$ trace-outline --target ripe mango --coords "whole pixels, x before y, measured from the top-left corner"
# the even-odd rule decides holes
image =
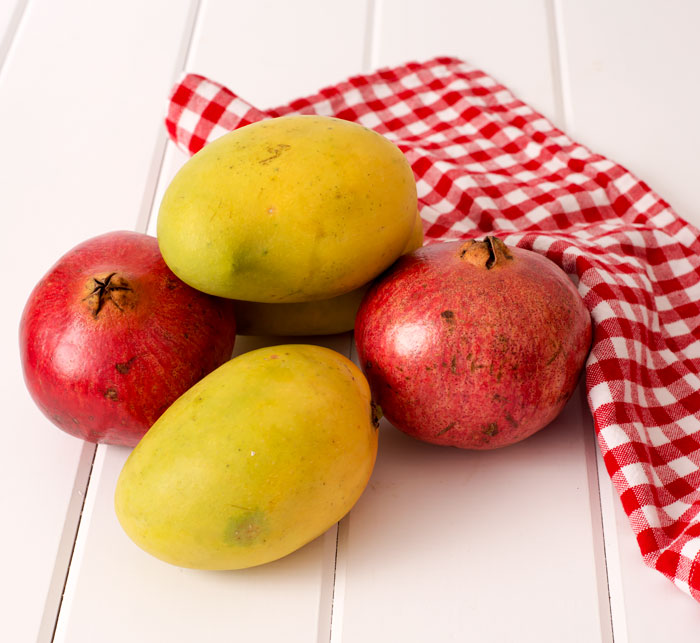
[[[365,488],[373,469],[377,448],[377,427],[366,379],[354,363],[333,350],[313,345],[281,345],[255,350],[236,357],[209,374],[182,396],[160,417],[129,456],[118,479],[115,495],[115,512],[125,532],[145,551],[176,566],[204,569],[238,569],[266,563],[289,554],[323,533],[348,512]]]
[[[186,283],[207,293],[234,299],[272,303],[299,302],[332,298],[364,285],[395,261],[405,247],[413,229],[417,204],[415,180],[410,166],[401,151],[385,137],[358,124],[334,118],[308,115],[280,117],[251,124],[220,137],[195,154],[177,173],[165,192],[158,215],[157,234],[162,255],[172,271]]]
[[[235,308],[237,330],[240,335],[285,336],[306,336],[335,334],[349,331],[353,329],[356,315],[363,297],[371,284],[371,282],[347,293],[328,299],[306,302],[273,304],[243,301],[236,301]],[[406,254],[422,246],[424,240],[422,222],[417,210],[411,236],[401,255]]]

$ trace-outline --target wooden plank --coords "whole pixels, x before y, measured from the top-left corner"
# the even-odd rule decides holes
[[[700,158],[696,151],[700,143],[700,131],[694,107],[700,97],[700,81],[696,63],[700,56],[700,50],[695,27],[700,19],[700,7],[692,3],[660,4],[627,0],[611,3],[600,0],[579,3],[555,1],[557,33],[560,47],[564,113],[568,131],[576,140],[626,166],[670,202],[680,215],[696,225],[700,224],[695,185],[700,169]],[[601,499],[611,596],[612,617],[616,643],[650,643],[661,640],[682,640],[692,638],[700,625],[697,603],[677,589],[659,573],[645,566],[628,520],[603,465],[599,462]]]
[[[4,0],[0,5],[0,71],[1,71],[6,57],[11,45],[15,38],[16,34],[27,4],[27,0]]]
[[[114,228],[132,228],[137,218],[155,139],[153,125],[159,116],[172,73],[173,45],[177,45],[188,2],[155,2],[146,7],[135,1],[105,6],[79,0],[34,0],[27,7],[0,76],[0,136],[3,146],[0,165],[5,232],[0,253],[2,274],[9,277],[4,289],[5,314],[2,324],[2,354],[6,357],[0,386],[3,408],[9,409],[0,484],[4,511],[11,519],[0,537],[6,556],[0,601],[6,608],[0,627],[2,640],[21,641],[48,640],[53,629],[92,456],[92,448],[56,429],[35,407],[24,388],[17,351],[17,329],[22,308],[33,286],[58,257],[81,240]]]
[[[228,3],[217,0],[207,4],[204,19],[196,36],[188,71],[203,74],[225,85],[231,90],[260,109],[276,106],[305,95],[362,71],[365,47],[365,25],[368,0],[350,3],[322,0],[304,0],[293,2],[281,2],[277,0],[260,0],[254,3]]]
[[[144,636],[172,641],[219,641],[234,635],[242,640],[269,641],[327,641],[329,637],[336,541],[336,527],[286,559],[259,568],[229,573],[207,573],[175,568],[150,557],[128,540],[115,519],[112,502],[115,481],[127,454],[123,448],[99,448],[66,594],[71,611],[62,616],[57,641],[92,640],[99,631],[100,641],[124,641],[138,631]],[[243,7],[222,1],[203,4],[194,28],[192,44],[186,63],[186,70],[204,74],[227,85],[258,106],[283,102],[337,78],[330,75],[333,67],[356,71],[362,60],[363,7],[355,6],[329,12],[324,3],[311,0],[294,4],[267,2]],[[234,354],[287,341],[317,343],[349,355],[351,338],[346,334],[324,338],[238,338]],[[168,143],[158,184],[154,189],[148,231],[155,235],[157,212],[164,189],[187,157]],[[325,66],[314,63],[319,51],[339,46],[342,53]],[[340,38],[325,27],[329,20],[344,27]],[[117,613],[129,615],[117,623],[111,615]],[[273,12],[280,20],[264,22]],[[111,624],[107,632],[99,629],[106,621]],[[231,38],[231,29],[236,29],[236,38]]]
[[[428,5],[420,0],[378,0],[372,24],[373,35],[370,59],[372,67],[397,64],[412,60],[426,60],[439,55],[448,55],[460,58],[481,69],[509,88],[516,95],[560,126],[561,116],[555,86],[557,80],[552,52],[553,46],[550,21],[546,3],[539,0],[488,2],[473,0],[442,0]]]
[[[282,105],[293,99],[315,92],[325,86],[366,69],[368,37],[365,33],[369,4],[368,0],[348,5],[317,0],[289,3],[269,0],[256,3],[244,3],[234,7],[229,3],[219,1],[207,3],[196,27],[185,71],[204,75],[224,85],[254,106],[261,109]],[[158,206],[168,184],[188,157],[169,142],[153,203],[152,215],[148,223],[148,233],[155,235]],[[232,29],[236,29],[236,38],[231,37]]]
[[[597,492],[588,476],[584,454],[592,427],[584,412],[582,395],[575,396],[557,421],[528,440],[503,450],[481,453],[427,446],[412,440],[386,424],[382,426],[378,462],[367,492],[342,524],[339,543],[336,597],[343,596],[344,604],[339,608],[336,598],[333,617],[335,639],[344,643],[386,641],[463,640],[467,635],[476,641],[611,641],[606,595],[596,574],[601,572],[600,540],[591,532],[595,521],[590,508],[590,496]]]
[[[585,3],[563,2],[556,1],[562,52],[562,68],[568,133],[597,152],[612,158],[634,172],[660,194],[689,222],[700,227],[700,208],[697,197],[697,179],[700,166],[700,129],[697,124],[697,105],[700,98],[700,75],[697,71],[700,48],[697,36],[697,26],[700,22],[700,4],[688,2],[667,3],[661,8],[657,3],[623,0],[613,3],[597,0]]]
[[[461,640],[466,634],[478,641],[529,640],[611,641],[611,635],[604,552],[600,526],[597,481],[589,412],[578,396],[552,426],[521,444],[491,453],[458,452],[420,445],[387,426],[383,427],[379,461],[370,488],[348,519],[344,520],[340,531],[333,635],[337,641],[428,640]],[[556,120],[558,100],[550,55],[551,20],[541,3],[441,3],[425,11],[422,3],[385,0],[377,5],[371,61],[376,66],[447,53],[466,59],[500,79],[531,104]]]
[[[69,607],[61,613],[56,642],[99,640],[103,643],[120,643],[131,638],[136,630],[146,640],[191,641],[220,641],[234,636],[242,640],[307,642],[313,640],[326,641],[329,635],[337,534],[334,527],[308,545],[279,561],[255,568],[233,572],[206,572],[182,569],[162,562],[145,553],[130,541],[119,525],[113,509],[113,496],[117,478],[131,449],[99,446],[64,601]],[[344,334],[322,338],[270,338],[238,337],[234,356],[269,344],[313,342],[348,355],[350,350],[350,335]]]
[[[696,601],[679,590],[657,571],[651,569],[644,564],[635,538],[616,492],[611,495],[614,517],[615,539],[618,545],[617,552],[609,546],[611,563],[618,565],[622,583],[622,600],[625,612],[623,618],[627,643],[655,643],[659,641],[691,640],[700,628],[700,610]],[[624,643],[625,638],[619,637]],[[612,485],[608,478],[608,485]]]
[[[164,641],[220,641],[233,639],[249,641],[286,641],[304,643],[316,639],[319,626],[327,636],[329,610],[327,606],[332,590],[332,576],[336,538],[334,529],[288,557],[270,564],[236,572],[207,572],[183,569],[161,562],[136,547],[119,527],[113,508],[113,497],[116,480],[130,449],[116,447],[99,447],[93,474],[95,483],[91,485],[84,521],[73,564],[66,599],[71,605],[70,613],[61,619],[56,641],[99,641],[103,643],[119,643],[130,640],[138,633],[139,640]]]
[[[631,527],[600,456],[599,457],[600,487],[611,598],[612,623],[614,627],[615,643],[653,643],[663,640],[685,640],[700,627],[700,615],[696,601],[674,588],[672,584],[659,573],[644,564]]]

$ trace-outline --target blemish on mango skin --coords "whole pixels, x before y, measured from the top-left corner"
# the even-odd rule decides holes
[[[290,149],[291,147],[290,145],[281,143],[275,146],[267,146],[266,151],[271,155],[261,160],[260,159],[259,164],[264,165],[268,164],[274,160],[280,157],[282,153]]]
[[[264,537],[268,531],[267,521],[265,513],[259,510],[248,510],[230,517],[224,529],[223,538],[225,542],[233,545],[248,546],[255,544],[257,542],[264,542]]]

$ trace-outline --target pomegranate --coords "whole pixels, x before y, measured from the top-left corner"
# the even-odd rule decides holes
[[[523,440],[551,422],[559,413],[575,388],[591,343],[591,320],[583,301],[567,275],[552,261],[532,251],[508,247],[499,239],[491,236],[482,241],[475,240],[434,243],[402,257],[368,290],[356,317],[355,338],[361,366],[367,377],[375,401],[391,423],[406,433],[429,443],[473,449],[493,449]]]
[[[155,238],[142,233],[117,231],[95,237],[75,247],[61,258],[34,288],[25,306],[20,325],[20,353],[27,388],[40,409],[52,422],[65,431],[88,441],[133,446],[173,401],[199,380],[231,357],[235,336],[232,302],[202,293],[186,285],[173,274],[163,261]]]

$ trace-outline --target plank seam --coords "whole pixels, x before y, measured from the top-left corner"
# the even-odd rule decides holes
[[[573,109],[571,103],[571,96],[570,81],[568,73],[569,66],[565,40],[565,31],[562,12],[561,0],[545,0],[548,26],[550,50],[551,69],[555,102],[555,123],[563,130],[571,134],[574,126]]]
[[[374,67],[374,56],[376,52],[376,48],[374,43],[376,35],[375,30],[376,22],[377,4],[376,0],[367,0],[366,10],[362,62],[362,68],[364,72],[368,72]]]
[[[60,597],[55,612],[50,641],[54,641],[59,618],[60,615],[69,575],[76,547],[77,537],[82,520],[87,497],[87,493],[92,475],[97,450],[96,445],[93,445],[89,468],[85,483],[82,487],[82,501],[80,505],[80,509],[73,533],[72,544],[64,574]],[[76,478],[75,487],[79,485],[79,469]],[[48,598],[46,608],[50,607],[49,606],[50,597]],[[76,491],[80,493],[80,488]],[[74,494],[77,489],[74,488]],[[45,614],[42,620],[46,618]]]
[[[160,122],[147,179],[139,212],[135,226],[136,231],[145,233],[148,229],[155,205],[155,198],[158,191],[157,187],[163,171],[165,156],[169,140],[164,125]],[[186,69],[192,50],[195,34],[200,17],[202,0],[193,0],[187,20],[183,40],[183,46],[176,60],[171,78],[171,86],[176,82],[179,75]]]
[[[9,57],[9,53],[16,39],[17,34],[26,14],[29,0],[17,0],[14,10],[10,19],[4,36],[0,41],[0,79],[2,76],[6,62]]]
[[[160,126],[155,145],[150,168],[148,174],[141,207],[137,219],[135,229],[140,232],[145,232],[149,222],[156,192],[157,183],[161,173],[167,145],[167,139],[164,127]],[[72,534],[72,544],[63,579],[62,588],[52,625],[50,641],[55,640],[62,610],[64,598],[70,575],[84,511],[96,458],[97,449],[93,448],[89,471],[82,490],[83,495],[78,518],[74,529],[69,530]],[[200,5],[201,0],[192,0],[183,38],[184,44],[178,57],[173,72],[172,83],[183,69],[191,48],[196,24],[199,17]],[[50,595],[46,603],[44,616],[42,620],[42,631],[48,627],[47,618],[47,610],[51,601]],[[3,59],[0,59],[0,75],[2,72]],[[66,524],[64,531],[70,527]],[[76,487],[80,483],[76,479]],[[29,0],[24,0],[25,6]]]
[[[594,450],[593,457],[596,479],[598,509],[602,531],[602,544],[608,599],[608,613],[610,632],[613,643],[626,643],[627,639],[623,597],[619,568],[615,568],[613,558],[617,550],[612,493],[607,473],[602,465],[601,456],[595,439],[590,438]],[[550,56],[552,63],[553,88],[555,97],[555,119],[561,129],[575,138],[574,113],[566,42],[562,0],[545,0],[550,40]]]
[[[349,522],[352,511],[337,523],[337,536],[336,557],[334,573],[333,593],[331,619],[330,638],[330,643],[342,643],[344,618],[347,574],[347,560],[348,540]]]
[[[622,579],[619,560],[619,549],[617,538],[613,487],[606,470],[599,450],[596,450],[596,467],[599,477],[599,490],[601,502],[601,516],[603,525],[604,543],[606,554],[606,565],[608,581],[612,630],[614,643],[627,643],[628,641]],[[613,553],[618,564],[614,566]]]
[[[590,483],[595,482],[595,490],[598,503],[597,509],[600,526],[602,530],[602,546],[608,606],[607,615],[608,625],[612,643],[615,643],[615,623],[613,617],[613,606],[612,595],[610,585],[610,572],[608,562],[608,551],[607,540],[605,534],[605,520],[603,514],[603,504],[600,481],[601,477],[598,459],[598,451],[595,439],[592,437],[587,438],[592,444],[593,453],[586,456],[592,458],[595,472],[595,480]]]
[[[329,643],[332,639],[333,627],[333,621],[334,605],[337,569],[338,555],[339,543],[340,525],[336,524],[336,530],[335,549],[331,596],[330,601],[330,612],[328,636]]]

